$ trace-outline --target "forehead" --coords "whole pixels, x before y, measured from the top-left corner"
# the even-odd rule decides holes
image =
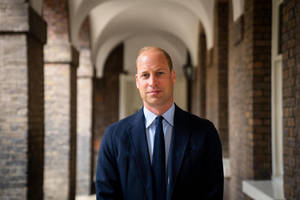
[[[153,68],[160,67],[162,68],[167,67],[168,69],[168,64],[167,60],[165,56],[161,51],[155,50],[149,50],[140,54],[137,60],[137,69],[142,68],[148,68],[155,67]]]

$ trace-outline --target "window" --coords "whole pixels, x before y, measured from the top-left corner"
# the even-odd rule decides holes
[[[278,200],[280,199],[284,199],[283,172],[283,140],[282,105],[282,56],[281,41],[282,19],[282,4],[283,0],[272,0],[273,7],[272,26],[272,180],[265,180],[257,181],[251,180],[243,181],[243,192],[254,199],[261,199],[259,200],[269,199],[267,200],[274,199]]]

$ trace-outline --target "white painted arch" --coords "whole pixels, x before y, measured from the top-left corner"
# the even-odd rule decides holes
[[[198,20],[194,15],[187,10],[182,10],[182,8],[176,4],[163,5],[166,3],[164,2],[155,5],[143,2],[133,6],[119,4],[117,8],[123,9],[124,10],[117,15],[113,15],[113,19],[111,19],[109,24],[103,20],[101,22],[92,20],[89,22],[93,28],[91,37],[92,39],[92,56],[93,62],[99,64],[99,59],[97,59],[98,55],[103,55],[103,52],[99,49],[108,41],[114,40],[117,44],[118,43],[124,40],[128,37],[148,34],[154,32],[158,35],[160,34],[165,35],[165,33],[169,33],[168,35],[174,35],[177,39],[182,41],[191,53],[194,65],[197,65],[198,30]],[[108,3],[102,6],[106,8],[99,7],[91,12],[91,20],[96,18],[92,16],[99,14],[99,9],[107,10],[107,8],[116,2]],[[175,21],[171,21],[164,16],[169,9],[168,17],[172,18]],[[156,10],[154,18],[153,16],[153,10]],[[184,16],[178,14],[180,11]]]
[[[244,10],[244,0],[232,0],[233,10],[233,20],[236,21],[242,14],[243,16]]]
[[[158,46],[166,50],[172,58],[173,66],[175,70],[177,75],[183,75],[183,67],[186,63],[187,57],[187,50],[184,44],[177,38],[169,34],[159,34],[151,33],[153,34],[135,36],[128,39],[124,43],[125,48],[124,51],[124,69],[131,74],[136,74],[136,58],[138,54],[140,49],[145,46]]]
[[[119,4],[129,4],[133,6],[137,3],[146,2],[151,4],[155,4],[159,3],[164,2],[171,4],[177,3],[179,5],[183,8],[187,9],[196,16],[197,16],[199,21],[202,23],[207,36],[207,46],[209,50],[213,45],[213,12],[214,0],[164,0],[157,1],[141,0],[81,0],[69,0],[69,4],[71,19],[71,40],[76,46],[78,39],[79,31],[84,19],[88,16],[91,11],[100,5],[108,2],[110,3],[115,1]],[[105,22],[107,16],[101,12],[102,13],[98,13],[98,21],[104,20]],[[114,12],[115,7],[104,11],[107,13]],[[169,13],[165,13],[166,17]]]
[[[115,47],[121,42],[124,41],[125,50],[124,59],[124,69],[131,74],[135,72],[135,60],[139,49],[144,46],[158,46],[164,49],[169,53],[172,58],[175,70],[177,74],[182,74],[181,67],[185,64],[186,58],[186,48],[184,44],[179,40],[175,37],[169,34],[163,33],[165,34],[152,32],[147,35],[142,35],[130,37],[125,34],[118,37],[112,37],[103,43],[96,58],[96,74],[98,78],[103,76],[105,62],[111,51]]]
[[[213,45],[213,11],[215,0],[160,0],[163,1],[171,2],[176,2],[189,9],[197,16],[203,25],[206,33],[207,43],[207,48],[210,49]],[[73,44],[77,44],[79,32],[84,20],[89,14],[93,9],[99,5],[109,1],[114,1],[112,0],[69,0],[70,19],[71,27],[71,40]],[[233,10],[233,17],[234,21],[238,19],[244,12],[244,0],[232,0]],[[31,0],[31,4],[40,14],[42,9],[41,6],[43,0]],[[136,2],[147,1],[147,0],[123,0],[119,2]],[[99,16],[102,20],[106,16],[100,13]],[[155,3],[153,0],[151,3]],[[112,11],[111,9],[107,11]]]
[[[152,32],[159,34],[168,33],[179,39],[185,44],[191,55],[193,64],[197,65],[198,59],[197,55],[198,51],[198,27],[199,21],[203,25],[207,41],[207,50],[213,47],[213,21],[215,0],[158,0],[154,1],[146,0],[69,0],[69,4],[71,29],[71,40],[73,44],[77,45],[80,28],[86,17],[89,16],[90,20],[91,39],[92,51],[92,60],[98,69],[98,75],[102,74],[103,67],[106,57],[115,45],[129,38],[139,34],[143,35]],[[244,13],[244,0],[232,0],[233,8],[233,14],[235,20]]]
[[[31,6],[33,9],[34,10],[41,16],[42,16],[43,1],[44,0],[31,0],[29,1]]]

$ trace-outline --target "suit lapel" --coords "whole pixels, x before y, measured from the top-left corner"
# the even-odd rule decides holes
[[[169,200],[171,199],[175,184],[176,184],[177,177],[181,167],[186,147],[187,146],[190,134],[187,123],[188,119],[189,116],[182,110],[179,107],[175,106],[174,124],[172,140],[171,143],[169,159],[168,164],[168,175],[169,179],[168,192],[167,199]]]
[[[152,179],[151,164],[149,156],[148,146],[146,136],[145,124],[145,120],[144,116],[143,109],[139,109],[141,110],[136,114],[136,118],[133,121],[132,128],[129,132],[129,135],[131,139],[134,148],[133,149],[133,153],[136,163],[136,165],[140,171],[140,175],[145,187],[145,191],[150,200],[151,198],[152,200]]]

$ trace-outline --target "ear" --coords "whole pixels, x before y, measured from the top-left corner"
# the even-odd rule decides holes
[[[176,74],[174,69],[172,69],[171,76],[172,76],[173,84],[177,83],[176,82]]]
[[[138,76],[137,72],[135,76],[136,80],[136,87],[139,88]]]

